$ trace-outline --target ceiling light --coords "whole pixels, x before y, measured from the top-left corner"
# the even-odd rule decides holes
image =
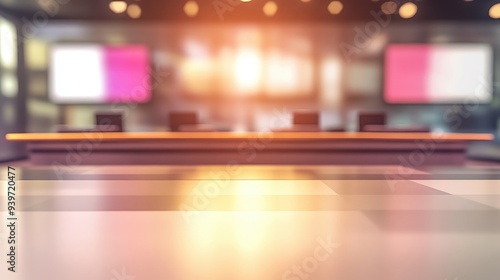
[[[184,6],[184,11],[189,17],[193,17],[196,16],[199,10],[199,7],[196,1],[188,1]]]
[[[400,7],[399,12],[399,13],[402,18],[408,19],[414,17],[418,10],[418,9],[417,5],[411,2],[407,2]]]
[[[264,5],[263,10],[264,14],[269,17],[271,17],[275,15],[278,9],[278,8],[277,4],[273,1],[269,1]]]
[[[388,15],[392,15],[392,14],[396,13],[397,9],[397,3],[393,1],[389,1],[384,3],[381,5],[381,10],[384,14]]]
[[[136,19],[140,17],[141,15],[141,7],[136,4],[130,4],[127,10],[127,14],[132,18]]]
[[[497,3],[490,8],[489,12],[489,16],[494,19],[499,19],[500,17],[500,3]]]
[[[339,14],[342,10],[343,8],[343,4],[339,1],[332,1],[328,6],[328,10],[331,14],[335,15]]]
[[[109,7],[114,13],[119,14],[125,12],[127,9],[127,3],[124,1],[113,1],[109,3]]]

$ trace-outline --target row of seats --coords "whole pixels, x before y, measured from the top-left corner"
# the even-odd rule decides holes
[[[386,113],[360,113],[358,117],[358,125],[359,131],[366,132],[420,132],[427,132],[431,130],[426,127],[410,127],[400,128],[388,127],[386,124]],[[177,132],[200,131],[220,131],[220,129],[216,129],[212,126],[200,123],[196,112],[171,112],[168,117],[169,130]],[[293,112],[293,117],[292,126],[278,131],[301,131],[306,132],[317,131],[321,131],[320,124],[320,112],[308,111]],[[95,116],[95,127],[84,131],[124,132],[123,116],[119,113],[97,113]],[[60,126],[57,132],[75,132],[76,130],[64,126]],[[334,128],[327,131],[345,131],[344,128]]]

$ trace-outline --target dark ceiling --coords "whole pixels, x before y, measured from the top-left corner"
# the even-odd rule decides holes
[[[274,17],[266,17],[261,10],[267,0],[253,0],[247,3],[241,3],[236,0],[197,0],[199,7],[199,12],[196,17],[190,18],[184,13],[183,7],[188,0],[124,0],[130,4],[138,4],[143,11],[139,20],[158,21],[222,22],[247,21],[251,22],[272,21],[316,21],[329,22],[368,21],[374,19],[373,12],[380,12],[380,6],[387,0],[339,0],[343,5],[343,11],[338,15],[330,15],[327,8],[331,0],[311,0],[305,3],[300,0],[274,0],[278,5],[278,11]],[[6,12],[31,21],[35,19],[42,20],[46,19],[53,20],[69,19],[74,20],[133,20],[126,13],[120,14],[113,13],[109,7],[110,0],[0,0],[0,9]],[[409,21],[433,21],[440,20],[463,21],[485,21],[496,22],[488,17],[488,11],[493,4],[500,2],[500,0],[413,0],[419,7],[417,14]],[[218,3],[220,7],[228,7],[229,9],[220,15],[215,7]],[[391,20],[398,21],[408,21],[394,15]],[[392,0],[401,5],[409,0]]]

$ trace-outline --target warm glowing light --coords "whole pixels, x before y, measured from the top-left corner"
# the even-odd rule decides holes
[[[205,45],[199,42],[191,40],[189,40],[184,43],[184,51],[186,52],[187,58],[181,63],[181,79],[191,94],[195,94],[202,95],[208,92],[213,92],[213,83],[214,73],[213,69],[214,65],[214,60],[210,57]]]
[[[236,208],[243,211],[239,213],[239,222],[235,223],[234,231],[236,238],[236,245],[238,250],[246,254],[258,252],[265,244],[266,236],[269,236],[270,225],[272,224],[274,219],[265,212],[259,211],[247,211],[262,208],[272,203],[269,198],[271,195],[266,196],[261,194],[262,190],[257,186],[264,183],[260,181],[248,180],[236,181],[234,187],[237,194],[234,203]]]
[[[195,40],[186,40],[184,43],[184,50],[188,57],[191,58],[197,59],[201,58],[205,58],[209,57],[209,51],[206,46],[206,44],[204,44]]]
[[[47,68],[48,51],[48,47],[46,42],[36,39],[29,39],[25,41],[25,55],[26,65],[29,69],[34,70],[39,69],[43,69]]]
[[[312,0],[301,0],[302,2],[307,3],[311,1]]]
[[[109,3],[109,7],[114,13],[119,14],[125,12],[127,9],[127,3],[124,1],[113,1]]]
[[[193,17],[197,15],[199,10],[199,7],[197,2],[195,1],[188,1],[184,6],[184,11],[189,17]]]
[[[251,0],[241,0],[241,2],[251,2]]]
[[[215,71],[216,79],[217,90],[226,95],[230,95],[234,94],[235,90],[234,71],[235,54],[235,50],[228,47],[224,47],[219,50],[216,56],[214,56],[214,64],[212,65],[212,69],[218,69]]]
[[[263,11],[266,16],[271,17],[275,15],[278,9],[278,8],[277,4],[273,1],[270,1],[266,3],[263,8]]]
[[[315,69],[312,57],[312,48],[308,39],[302,38],[287,38],[291,45],[290,49],[284,49],[280,46],[262,50],[260,33],[252,34],[245,33],[236,35],[241,37],[237,46],[222,46],[218,49],[212,49],[206,41],[186,38],[183,44],[183,52],[184,56],[181,60],[180,72],[183,88],[190,94],[207,96],[214,93],[225,95],[253,96],[263,94],[267,96],[308,96],[314,92],[314,83]]]
[[[499,19],[500,17],[500,3],[497,3],[490,8],[489,12],[489,16],[494,19]]]
[[[241,50],[237,52],[235,63],[235,80],[237,89],[239,93],[246,94],[251,94],[257,92],[260,86],[261,70],[262,66],[261,63],[262,61],[260,53],[255,49],[250,48],[246,48]]]
[[[397,3],[392,1],[390,1],[383,3],[381,6],[381,10],[384,14],[389,15],[396,13],[397,9]]]
[[[339,14],[342,10],[343,8],[343,4],[339,1],[332,1],[328,6],[328,10],[331,14],[335,15]]]
[[[267,55],[265,59],[266,63],[265,67],[266,73],[264,81],[264,90],[273,96],[280,96],[307,95],[311,93],[314,89],[313,82],[313,65],[310,56],[303,56],[293,53],[285,52],[278,50],[272,50]]]
[[[333,105],[338,105],[341,101],[341,82],[342,64],[340,59],[336,57],[326,57],[322,60],[321,69],[321,83],[320,90],[321,99],[324,104]]]
[[[16,76],[12,74],[5,73],[2,75],[1,82],[1,87],[3,95],[7,97],[14,97],[17,95],[18,89],[18,81]]]
[[[139,6],[135,4],[131,4],[128,8],[127,11],[128,15],[132,18],[136,19],[140,17],[141,15],[141,10],[140,6]]]
[[[186,87],[190,94],[202,95],[213,90],[213,73],[214,75],[213,66],[213,60],[206,58],[199,58],[195,59],[188,59],[182,62],[180,69],[182,83],[186,85]]]
[[[403,18],[408,19],[414,17],[418,10],[418,8],[416,4],[409,2],[407,2],[400,7],[399,12],[400,16]]]

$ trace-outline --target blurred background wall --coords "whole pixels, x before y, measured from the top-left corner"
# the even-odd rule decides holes
[[[5,13],[0,13],[0,131],[2,136],[9,132],[25,132],[27,119],[25,108],[25,97],[27,92],[25,87],[26,83],[23,66],[24,64],[24,55],[23,40],[19,32],[19,21]],[[7,142],[4,137],[0,137],[0,162],[16,159],[24,156],[25,152],[24,146],[16,143]]]
[[[267,130],[273,111],[290,112],[300,109],[318,110],[322,112],[322,127],[344,126],[351,130],[356,129],[356,112],[368,110],[388,111],[390,124],[430,125],[435,129],[454,131],[496,131],[500,108],[498,87],[494,86],[494,101],[490,104],[469,107],[464,114],[464,105],[385,105],[382,95],[383,65],[384,48],[391,43],[431,43],[476,42],[491,44],[496,52],[500,49],[500,25],[483,23],[431,22],[386,24],[375,19],[371,22],[349,23],[339,25],[322,23],[306,24],[275,24],[249,25],[237,23],[229,25],[215,24],[192,24],[85,22],[58,20],[39,27],[29,38],[25,38],[26,54],[27,132],[53,131],[55,125],[92,126],[95,111],[120,110],[126,113],[126,129],[132,131],[166,130],[167,112],[174,110],[194,110],[199,112],[202,121],[224,125],[236,130]],[[48,96],[48,71],[51,45],[65,43],[132,44],[146,44],[151,50],[152,83],[153,97],[149,104],[59,105],[50,102]],[[495,81],[500,81],[500,58],[495,57]],[[455,114],[460,121],[451,123]]]

